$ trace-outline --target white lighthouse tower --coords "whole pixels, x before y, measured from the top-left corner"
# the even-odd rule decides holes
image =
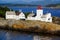
[[[43,10],[41,6],[38,6],[37,11],[36,9],[36,13],[37,17],[41,17],[43,14]]]
[[[36,12],[36,20],[41,20],[41,16],[43,15],[43,10],[41,6],[38,6]]]
[[[31,16],[28,16],[27,20],[38,20],[48,22],[52,22],[52,20],[51,13],[48,13],[44,15],[43,12],[43,10],[41,6],[38,6],[37,10],[36,11],[36,16],[34,17],[30,15]],[[32,12],[33,14],[33,11]]]

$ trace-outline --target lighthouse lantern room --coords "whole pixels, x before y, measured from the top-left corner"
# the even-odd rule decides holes
[[[36,12],[37,17],[41,17],[43,15],[43,11],[42,6],[38,6],[36,11],[37,13]]]

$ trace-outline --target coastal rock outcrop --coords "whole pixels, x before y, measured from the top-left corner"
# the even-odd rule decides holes
[[[31,20],[33,21],[29,20],[10,20],[0,19],[0,29],[1,27],[4,28],[6,27],[19,30],[34,32],[38,32],[41,33],[39,32],[52,33],[58,33],[60,30],[60,25],[52,23],[47,22],[35,21]]]

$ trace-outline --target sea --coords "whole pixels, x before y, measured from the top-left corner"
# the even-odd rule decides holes
[[[32,12],[33,11],[36,15],[37,5],[36,7],[32,6],[8,6],[8,9],[9,7],[12,11],[12,9],[16,11],[23,10],[21,11],[25,13],[28,12]],[[52,16],[60,17],[60,8],[49,8],[51,7],[48,8],[46,7],[41,9],[43,9],[43,14],[50,13],[51,13]]]
[[[60,40],[60,37],[58,36],[50,36],[38,35],[31,34],[23,33],[15,31],[2,30],[0,30],[0,40]]]
[[[15,31],[11,31],[5,30],[0,29],[0,40],[60,40],[60,36],[48,36],[50,35],[46,36],[42,35],[37,35],[24,33],[19,32]],[[30,12],[34,11],[34,13],[36,13],[37,7],[26,7],[14,6],[9,6],[8,8],[12,9],[16,11],[22,10],[25,14],[25,12]],[[53,16],[60,17],[60,9],[56,9],[48,8],[43,8],[44,12],[44,14],[49,13],[53,14],[51,15]]]

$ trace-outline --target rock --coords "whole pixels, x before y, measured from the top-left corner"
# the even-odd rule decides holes
[[[39,21],[35,21],[31,20],[33,21],[29,20],[9,20],[1,19],[0,22],[0,26],[4,28],[4,27],[8,26],[8,28],[21,29],[23,30],[23,28],[25,32],[25,30],[28,31],[39,32],[43,31],[41,32],[46,32],[54,34],[55,33],[59,32],[60,30],[60,25],[52,23],[44,22]]]
[[[5,20],[0,20],[0,26],[6,26],[7,25],[7,21]]]

